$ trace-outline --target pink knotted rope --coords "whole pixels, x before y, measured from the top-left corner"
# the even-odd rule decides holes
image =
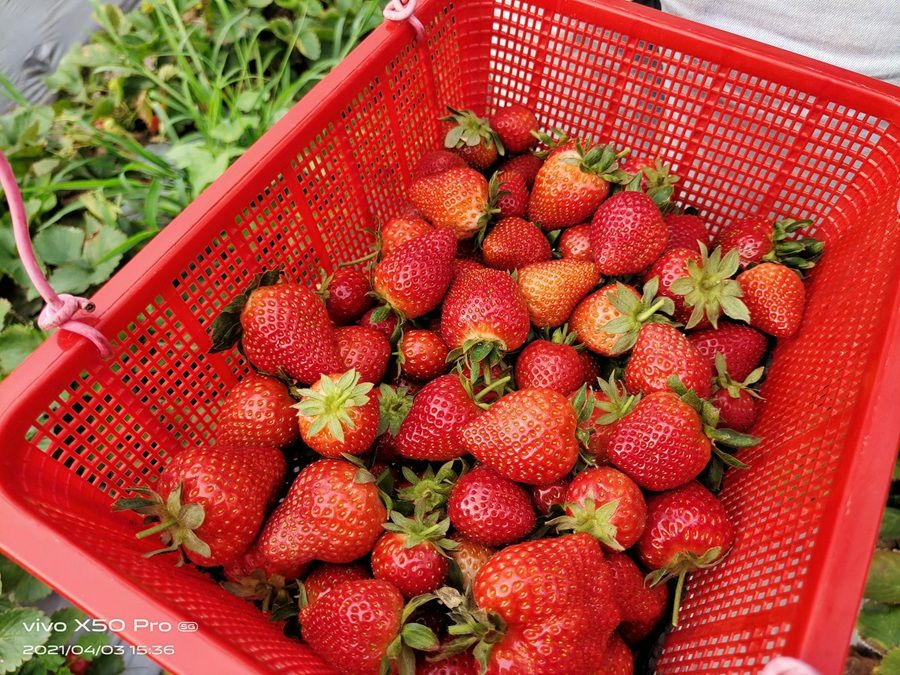
[[[415,30],[418,42],[424,42],[424,37],[425,33],[423,24],[414,14],[417,0],[391,0],[383,10],[383,15],[385,19],[398,22],[408,21]]]
[[[94,306],[88,299],[67,294],[57,294],[52,288],[43,273],[34,253],[30,237],[23,200],[12,169],[4,153],[0,150],[0,186],[3,190],[10,210],[13,231],[18,252],[28,276],[46,303],[38,318],[38,326],[43,330],[57,328],[79,334],[91,341],[97,348],[102,358],[111,356],[111,348],[105,336],[96,329],[75,318],[79,311],[91,312]]]

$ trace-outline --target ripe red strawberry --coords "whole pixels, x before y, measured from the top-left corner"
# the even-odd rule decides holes
[[[640,489],[636,483],[625,474],[611,467],[594,467],[575,475],[566,493],[565,502],[566,515],[550,521],[560,531],[570,531],[585,532],[596,538],[606,551],[620,551],[630,547],[639,539],[645,527],[646,505]]]
[[[579,352],[569,344],[560,344],[547,340],[535,340],[527,345],[517,359],[515,369],[515,380],[519,388],[543,388],[552,389],[568,397],[584,383],[584,365]]]
[[[708,245],[709,241],[709,234],[706,224],[699,216],[687,214],[669,214],[664,217],[669,233],[669,238],[665,249],[684,248],[695,251],[699,251],[699,244]]]
[[[779,263],[800,271],[813,267],[821,255],[823,248],[822,242],[810,237],[798,238],[796,235],[800,229],[813,225],[811,220],[784,219],[775,221],[759,216],[753,216],[732,222],[720,230],[716,237],[716,244],[722,247],[724,251],[737,250],[739,255],[741,269],[763,261]]]
[[[505,171],[516,172],[523,176],[528,190],[532,189],[537,174],[543,164],[543,160],[530,152],[507,159],[499,165],[498,170]]]
[[[354,562],[349,564],[319,563],[303,580],[303,588],[305,592],[308,604],[313,604],[324,594],[346,582],[373,578],[367,564],[360,562]]]
[[[675,315],[677,319],[684,322],[686,328],[717,326],[719,317],[723,314],[733,319],[744,321],[748,320],[747,308],[741,299],[742,291],[738,282],[731,278],[738,270],[738,258],[736,250],[723,255],[721,249],[716,247],[710,255],[703,244],[699,244],[699,260],[685,249],[678,249],[685,252],[681,257],[684,261],[682,278],[672,281],[668,284],[667,293],[683,296],[683,312]],[[681,272],[676,264],[669,269],[673,276]],[[681,255],[671,251],[668,256]]]
[[[688,339],[694,346],[709,362],[711,367],[714,367],[715,354],[722,354],[728,371],[737,381],[743,381],[760,364],[767,349],[768,343],[767,337],[752,327],[726,321],[722,321],[716,329],[711,328],[687,334]]]
[[[559,259],[530,264],[518,270],[518,284],[527,306],[531,323],[540,328],[556,327],[561,325],[568,320],[578,302],[599,282],[600,276],[598,269],[592,262],[572,259]]]
[[[547,484],[563,477],[573,468],[578,455],[578,442],[576,436],[577,417],[572,404],[562,395],[550,389],[521,389],[501,397],[484,413],[466,425],[461,432],[465,449],[481,462],[488,465],[506,478],[531,485]]]
[[[478,675],[479,671],[477,662],[473,655],[469,652],[460,652],[449,657],[434,661],[429,661],[421,657],[417,663],[415,671],[416,675]]]
[[[278,270],[258,275],[253,281],[248,291],[234,299],[213,323],[211,352],[224,351],[240,340],[246,357],[261,372],[274,375],[285,374],[292,379],[307,384],[316,381],[319,375],[342,370],[331,321],[321,298],[305,286],[294,283],[277,283],[280,274]]]
[[[734,529],[720,501],[711,493],[697,482],[691,482],[676,490],[653,496],[648,501],[647,527],[637,546],[638,553],[642,562],[653,571],[647,580],[655,584],[674,577],[678,577],[673,615],[673,625],[677,625],[681,591],[685,576],[693,570],[715,566],[727,555],[734,541]]]
[[[673,248],[669,247],[644,274],[644,280],[658,278],[658,295],[672,300],[674,307],[672,314],[674,320],[682,324],[687,323],[693,310],[685,305],[685,295],[674,293],[671,289],[672,284],[678,280],[689,276],[688,261],[693,261],[699,265],[702,256],[699,251],[686,248]]]
[[[503,154],[504,148],[498,136],[487,119],[481,118],[470,111],[458,111],[448,107],[451,114],[441,119],[447,123],[444,127],[445,132],[444,147],[458,154],[472,167],[480,171],[484,171],[496,161],[499,154]]]
[[[388,313],[382,317],[379,316],[376,321],[376,314],[377,308],[373,308],[365,313],[360,320],[359,325],[369,328],[373,328],[377,330],[389,340],[393,337],[399,322],[397,316],[392,313]]]
[[[252,544],[263,522],[265,514],[283,481],[286,468],[285,460],[280,450],[274,447],[218,446],[210,448],[190,447],[175,455],[163,471],[153,490],[146,488],[130,488],[140,497],[119,499],[113,506],[114,511],[133,510],[147,517],[158,519],[158,523],[138,533],[139,539],[160,532],[166,547],[153,553],[177,552],[197,564],[205,566],[221,565],[243,554]]]
[[[747,432],[755,423],[758,415],[757,404],[759,396],[751,387],[759,381],[764,373],[764,369],[760,367],[751,372],[744,380],[739,381],[731,376],[728,372],[726,363],[722,354],[717,354],[715,358],[716,375],[715,382],[717,389],[710,400],[719,412],[718,427],[730,429],[740,432]]]
[[[583,350],[579,352],[582,362],[584,377],[583,383],[589,385],[595,383],[601,374],[601,368],[599,362],[589,350]]]
[[[596,672],[605,675],[633,675],[634,671],[634,657],[628,646],[617,633],[613,633],[608,640],[605,650],[600,663],[600,668]]]
[[[359,326],[338,327],[335,332],[339,352],[345,369],[354,369],[359,373],[361,381],[375,384],[381,381],[385,374],[391,354],[390,342],[378,329]]]
[[[499,110],[489,117],[490,125],[497,135],[506,151],[513,154],[523,153],[530,149],[537,142],[531,131],[537,131],[539,127],[537,119],[532,111],[524,106],[517,104],[512,104]]]
[[[433,230],[435,228],[420,216],[397,216],[390,219],[383,224],[379,232],[381,257],[385,258],[397,250],[401,245]]]
[[[374,305],[374,300],[370,294],[371,288],[368,275],[359,268],[351,267],[343,267],[335,270],[330,276],[326,276],[317,287],[317,292],[325,301],[327,312],[334,323],[338,325],[346,325],[355,322],[369,309]]]
[[[377,675],[382,672],[383,664],[397,661],[404,646],[415,645],[419,648],[437,647],[438,642],[432,631],[419,624],[405,624],[404,599],[398,590],[389,582],[379,579],[347,581],[302,609],[299,617],[304,641],[335,669],[344,675]],[[408,630],[414,625],[421,627],[413,632]],[[414,657],[411,653],[407,658],[414,661]],[[425,632],[425,637],[420,639],[421,632]]]
[[[349,563],[369,553],[382,532],[387,513],[371,474],[344,460],[321,459],[305,467],[298,475],[286,496],[269,518],[256,544],[260,554],[270,568],[288,578],[295,578],[299,567],[313,560],[337,563]]]
[[[561,507],[565,501],[566,492],[571,481],[567,478],[563,478],[548,484],[531,487],[531,494],[533,503],[539,514],[545,516],[549,515],[550,511],[553,506],[557,506]]]
[[[656,491],[668,490],[683,485],[697,476],[711,459],[711,444],[704,432],[701,420],[694,408],[670,391],[658,391],[642,398],[630,413],[616,424],[608,444],[608,456],[613,465],[631,477],[637,484],[646,489]]]
[[[806,298],[805,287],[799,276],[788,267],[774,263],[762,263],[741,273],[737,278],[743,293],[743,299],[749,313],[749,324],[775,337],[789,337],[798,331],[803,315]]]
[[[593,252],[591,246],[590,234],[591,228],[590,224],[581,224],[565,229],[560,237],[558,241],[557,247],[562,258],[568,258],[593,262]]]
[[[612,196],[598,208],[591,222],[591,237],[593,257],[602,274],[608,276],[638,273],[650,266],[664,250],[669,236],[667,227],[658,208],[651,198],[640,192],[624,191]]]
[[[456,250],[456,240],[452,232],[446,229],[436,229],[401,245],[391,254],[378,263],[374,269],[373,290],[394,309],[408,319],[416,318],[430,311],[439,305],[450,284]]]
[[[489,467],[481,465],[474,468],[459,478],[450,495],[447,506],[447,513],[453,527],[471,541],[487,546],[504,546],[527,536],[535,528],[536,518],[529,494],[523,487],[500,475]]]
[[[358,455],[364,453],[374,442],[379,422],[379,406],[377,398],[369,395],[373,385],[367,382],[361,383],[358,371],[349,370],[343,374],[331,376],[323,375],[311,388],[298,390],[297,394],[301,396],[300,402],[296,404],[298,422],[302,438],[307,445],[324,457],[338,457],[344,454]]]
[[[471,586],[478,572],[496,552],[495,549],[491,548],[458,534],[453,535],[457,545],[450,553],[460,570],[463,586],[467,588]]]
[[[618,169],[616,162],[618,158],[616,151],[611,146],[595,146],[586,150],[578,141],[566,141],[550,152],[536,176],[529,204],[528,219],[547,231],[575,225],[589,219],[609,193],[611,182],[621,181],[624,174]]]
[[[405,332],[398,343],[398,361],[402,373],[408,377],[419,380],[431,380],[446,372],[448,349],[438,333],[428,330],[413,329]]]
[[[659,622],[665,611],[668,595],[667,585],[660,584],[651,588],[644,584],[645,575],[635,562],[625,553],[613,553],[606,558],[614,582],[613,586],[620,611],[623,624],[620,629],[625,628],[628,634],[632,635],[643,626],[652,626]]]
[[[413,167],[411,172],[412,180],[414,181],[424,177],[441,173],[449,169],[454,168],[467,167],[466,161],[458,154],[445,149],[437,149],[424,152]]]
[[[216,441],[218,445],[262,445],[276,447],[283,447],[299,440],[299,433],[293,408],[295,401],[283,383],[278,380],[250,372],[236,385],[232,388],[219,410],[216,429]]]
[[[638,189],[649,196],[662,211],[667,212],[673,209],[670,200],[674,191],[674,184],[680,180],[679,176],[671,173],[671,167],[659,158],[649,158],[637,159],[630,157],[628,163],[628,170],[637,174],[630,182],[630,187]]]
[[[487,266],[502,270],[515,270],[532,263],[551,260],[552,254],[550,245],[540,228],[518,217],[508,217],[499,221],[485,238],[482,247],[484,262]]]
[[[471,259],[466,259],[458,258],[454,260],[453,267],[452,281],[454,282],[463,274],[470,271],[480,269],[484,269],[485,266],[479,262]]]
[[[453,548],[456,543],[445,538],[451,522],[446,518],[438,523],[438,513],[433,513],[424,519],[409,519],[393,511],[390,522],[384,526],[388,531],[378,540],[372,552],[371,563],[374,576],[391,582],[407,598],[434,591],[445,582],[449,568],[449,559],[445,551]]]
[[[481,609],[499,614],[505,628],[504,636],[493,645],[484,665],[489,673],[565,673],[569,675],[585,675],[596,673],[608,640],[619,620],[619,611],[614,599],[611,577],[599,545],[588,535],[580,533],[559,538],[530,541],[508,547],[494,556],[478,573],[473,588],[474,599]]]
[[[479,172],[469,167],[452,169],[415,180],[410,187],[409,192],[410,199],[429,221],[436,226],[452,229],[459,240],[471,239],[483,228],[495,211],[490,202],[490,190],[488,182]]]
[[[676,374],[688,389],[693,389],[701,399],[711,395],[712,371],[709,363],[678,329],[672,326],[656,323],[651,323],[644,326],[641,330],[625,370],[625,386],[630,391],[648,394],[669,389],[668,378]]]
[[[614,374],[606,381],[595,377],[593,387],[588,387],[584,392],[584,401],[578,391],[569,397],[579,414],[578,434],[584,449],[596,465],[603,465],[609,463],[607,450],[611,436],[617,422],[628,414],[640,399],[641,395],[629,395],[621,384],[615,380]],[[587,406],[590,411],[586,414],[580,411]]]
[[[496,172],[495,177],[498,192],[497,205],[500,218],[517,217],[524,217],[527,213],[530,195],[524,176],[520,173],[515,171],[509,172]]]
[[[439,461],[447,460],[462,456],[466,451],[462,438],[462,428],[481,414],[482,410],[472,399],[463,386],[458,375],[453,373],[433,379],[418,393],[394,440],[394,446],[406,458]]]

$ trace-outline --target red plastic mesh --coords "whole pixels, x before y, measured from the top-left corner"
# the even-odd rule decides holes
[[[228,595],[206,577],[165,560],[144,561],[133,539],[134,521],[108,511],[109,502],[129,486],[153,481],[173,451],[210,442],[220,398],[247,368],[237,353],[208,357],[210,321],[260,268],[283,265],[287,275],[315,283],[318,268],[361,254],[372,240],[369,231],[400,209],[414,159],[438,142],[437,118],[448,103],[486,112],[516,101],[534,107],[543,126],[632,148],[637,157],[663,156],[682,177],[677,197],[699,208],[713,230],[733,218],[756,212],[816,217],[816,230],[828,243],[827,255],[810,277],[808,310],[799,336],[780,343],[764,387],[765,407],[757,432],[765,442],[741,455],[753,470],[731,473],[722,496],[739,529],[738,541],[724,565],[691,578],[679,628],[668,637],[658,672],[754,672],[774,654],[780,653],[811,610],[805,600],[831,494],[843,484],[844,443],[858,415],[858,391],[871,372],[875,336],[887,327],[897,280],[889,273],[900,253],[897,114],[891,121],[831,99],[825,86],[803,90],[789,70],[763,60],[739,61],[718,43],[692,40],[660,20],[633,19],[592,4],[476,0],[462,4],[431,0],[418,10],[427,28],[427,44],[415,46],[397,26],[379,33],[352,55],[339,85],[330,79],[301,119],[280,125],[257,145],[259,161],[246,176],[226,176],[236,187],[224,194],[200,197],[199,218],[172,223],[183,235],[170,251],[151,245],[131,266],[148,272],[136,286],[126,288],[119,274],[103,291],[125,299],[105,311],[103,329],[113,337],[114,359],[88,366],[62,356],[27,395],[28,418],[3,416],[0,488],[17,507],[36,513],[52,535],[65,538],[134,584],[134,592],[156,596],[178,616],[199,620],[202,631],[222,636],[222,649],[251,653],[263,669],[301,673],[326,672],[301,644],[290,643],[248,605]],[[90,588],[67,587],[70,597],[88,597]],[[37,356],[22,369],[44,370]],[[76,543],[72,524],[82,526]]]

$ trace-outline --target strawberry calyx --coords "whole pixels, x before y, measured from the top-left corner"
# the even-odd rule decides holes
[[[502,189],[499,177],[499,172],[494,172],[488,182],[488,200],[478,220],[478,227],[474,239],[475,246],[480,249],[487,232],[487,229],[494,217],[501,212],[499,205],[500,199],[509,194],[509,191]]]
[[[406,321],[406,317],[404,313],[394,307],[387,298],[382,297],[373,291],[369,294],[384,304],[380,305],[373,310],[370,319],[371,323],[376,324],[386,320],[392,313],[397,317],[397,323],[389,339],[392,344],[397,344],[402,336],[403,332],[402,328]]]
[[[499,338],[486,335],[476,335],[465,340],[461,347],[451,350],[446,357],[447,363],[455,363],[458,370],[468,368],[469,378],[461,377],[465,387],[467,379],[471,387],[481,380],[488,385],[492,384],[491,379],[491,369],[503,365],[503,357],[507,351],[506,342]]]
[[[380,675],[387,675],[395,670],[401,675],[415,675],[415,651],[431,652],[438,649],[439,641],[432,629],[422,624],[409,620],[414,612],[426,603],[436,599],[437,595],[429,593],[414,597],[405,605],[400,618],[401,627],[397,635],[389,644],[379,668]]]
[[[450,527],[450,521],[448,517],[441,518],[442,512],[435,511],[425,514],[417,512],[414,518],[407,517],[397,511],[392,511],[389,516],[390,520],[382,525],[386,531],[404,534],[403,548],[412,548],[426,542],[432,543],[440,554],[449,558],[448,552],[456,548],[458,544],[453,540],[446,537]]]
[[[680,176],[672,173],[669,165],[656,158],[652,166],[642,166],[631,182],[626,186],[626,190],[642,191],[649,196],[664,214],[675,212],[676,208],[670,201],[674,192],[674,184],[680,180]]]
[[[510,390],[507,386],[512,379],[509,374],[493,380],[490,367],[485,368],[482,374],[478,375],[474,374],[476,371],[469,367],[470,378],[465,378],[460,373],[460,380],[463,387],[467,394],[477,406],[485,410],[489,408],[491,404],[486,401],[489,395],[496,393],[496,398],[500,397]]]
[[[445,586],[434,592],[438,600],[448,608],[451,624],[446,631],[454,638],[443,645],[440,652],[433,660],[438,660],[471,650],[480,667],[480,672],[486,672],[490,656],[493,646],[501,641],[507,632],[506,622],[496,612],[489,612],[476,606],[471,597],[471,590],[465,595],[455,588]]]
[[[584,347],[577,341],[577,332],[569,330],[568,323],[564,323],[563,325],[552,330],[548,328],[543,330],[544,339],[554,344],[565,345],[571,346],[580,352]]]
[[[630,413],[641,399],[643,394],[630,394],[625,389],[616,379],[615,373],[611,373],[608,380],[598,379],[598,386],[609,400],[595,403],[595,407],[601,409],[605,414],[598,418],[597,423],[603,425],[613,424]]]
[[[671,315],[676,311],[672,298],[656,297],[659,286],[659,277],[653,277],[644,284],[641,298],[635,298],[629,287],[617,280],[615,290],[607,293],[607,298],[621,315],[605,323],[601,328],[605,332],[620,336],[615,343],[611,351],[618,354],[624,353],[633,347],[643,326],[649,323],[662,323],[672,325]]]
[[[386,433],[395,437],[413,404],[413,397],[406,386],[395,387],[382,383],[379,388],[379,421],[376,433],[376,437]]]
[[[448,106],[450,114],[439,119],[456,124],[449,130],[444,139],[444,147],[448,149],[459,149],[466,146],[473,147],[483,143],[489,147],[493,144],[496,148],[499,155],[505,155],[505,149],[498,134],[493,130],[487,119],[479,117],[471,111],[465,110],[460,111]]]
[[[603,504],[596,504],[593,499],[587,498],[581,503],[568,502],[563,506],[568,514],[551,519],[546,524],[556,527],[557,532],[585,532],[615,551],[623,551],[624,547],[617,541],[616,537],[618,528],[611,520],[615,516],[620,502],[618,498]]]
[[[757,391],[751,387],[757,384],[764,374],[765,368],[761,366],[751,371],[742,383],[735,380],[728,374],[726,362],[722,353],[717,352],[715,356],[715,361],[716,375],[714,379],[715,386],[728,392],[729,396],[733,398],[739,398],[741,391],[745,391],[751,396],[758,399],[761,398]]]
[[[574,143],[578,157],[564,158],[564,162],[578,165],[582,172],[598,176],[608,182],[618,184],[626,184],[633,178],[619,167],[618,161],[631,153],[629,149],[619,151],[611,145],[596,145],[586,150],[579,140]]]
[[[421,476],[416,475],[409,467],[403,466],[401,470],[402,475],[409,485],[399,490],[397,496],[400,501],[412,504],[415,513],[420,514],[443,513],[450,495],[460,475],[465,472],[467,466],[462,460],[453,460],[443,464],[436,472],[430,464],[424,471]],[[457,461],[461,463],[462,469],[457,471],[456,467]]]
[[[708,568],[718,565],[727,555],[728,551],[722,551],[721,547],[712,547],[699,556],[693,553],[684,551],[675,554],[665,567],[648,573],[645,578],[645,585],[653,587],[670,579],[677,578],[673,604],[672,625],[677,627],[678,621],[680,604],[685,580],[688,574],[696,570]]]
[[[335,440],[344,442],[344,429],[354,429],[355,425],[348,412],[350,408],[364,406],[369,400],[368,394],[373,387],[372,383],[360,382],[360,374],[353,368],[340,375],[336,381],[333,376],[323,375],[316,384],[318,390],[310,388],[294,389],[292,393],[302,399],[291,407],[298,409],[298,414],[313,419],[308,434],[314,436],[326,429]]]
[[[702,261],[687,260],[686,265],[689,275],[673,282],[670,287],[673,293],[684,296],[685,307],[693,308],[685,328],[690,329],[697,326],[705,317],[715,329],[719,318],[723,313],[733,319],[750,323],[749,311],[741,298],[743,294],[739,283],[733,278],[740,266],[740,257],[738,249],[732,249],[723,256],[721,247],[716,247],[711,254],[703,243],[698,243]]]
[[[792,269],[802,277],[805,271],[814,267],[824,251],[824,243],[813,237],[795,237],[797,232],[812,225],[812,220],[798,220],[790,218],[784,218],[774,223],[771,237],[773,248],[763,256],[762,261],[780,263]]]
[[[240,316],[253,291],[261,287],[276,285],[280,280],[283,273],[281,267],[262,272],[254,276],[249,285],[227,305],[213,321],[210,329],[212,345],[209,350],[210,353],[217,353],[229,349],[238,343],[242,337],[243,329],[240,322]]]
[[[257,569],[236,581],[226,581],[221,583],[222,588],[236,596],[245,599],[259,601],[263,612],[273,611],[273,620],[275,619],[274,612],[275,608],[279,609],[278,621],[297,614],[297,607],[293,601],[284,576],[277,574],[267,576],[264,570]],[[290,607],[292,611],[285,614],[285,607]]]
[[[194,531],[202,525],[205,518],[205,511],[201,504],[182,504],[183,483],[179,483],[170,493],[165,500],[157,493],[149,488],[141,487],[128,488],[128,491],[138,493],[140,497],[118,499],[112,506],[112,511],[132,510],[145,516],[145,524],[156,523],[137,533],[136,538],[143,538],[160,533],[165,547],[145,554],[148,558],[161,553],[179,552],[178,567],[185,563],[181,547],[204,557],[210,557],[211,553],[209,545],[198,537]]]
[[[569,142],[570,139],[566,132],[558,128],[554,128],[549,132],[544,132],[533,129],[530,133],[541,145],[545,146],[545,150],[534,151],[534,154],[539,158],[544,159],[555,149]]]

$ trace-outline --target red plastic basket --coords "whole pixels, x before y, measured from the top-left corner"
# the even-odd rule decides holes
[[[727,34],[617,1],[425,0],[416,12],[426,27],[426,43],[415,44],[409,25],[382,26],[95,296],[98,327],[113,340],[114,358],[101,362],[91,345],[64,333],[49,340],[0,386],[0,548],[96,617],[122,620],[111,626],[175,673],[329,672],[304,645],[287,640],[253,608],[189,567],[174,568],[171,558],[142,559],[153,543],[134,540],[134,521],[108,508],[125,487],[153,480],[173,451],[210,442],[221,397],[247,368],[237,354],[207,356],[209,322],[262,265],[286,264],[288,274],[312,281],[316,267],[360,254],[371,241],[366,231],[397,212],[415,159],[438,141],[437,117],[448,103],[485,112],[515,101],[534,107],[543,125],[631,147],[638,156],[665,156],[683,177],[677,197],[697,206],[715,228],[734,217],[757,212],[816,218],[818,236],[827,241],[826,256],[810,276],[808,310],[799,336],[779,342],[765,386],[760,445],[739,455],[752,468],[730,473],[722,497],[740,535],[725,564],[691,578],[678,629],[669,634],[657,672],[753,673],[776,654],[796,655],[829,674],[841,671],[900,435],[900,276],[895,271],[899,253],[900,89]],[[134,620],[171,622],[154,629]]]

